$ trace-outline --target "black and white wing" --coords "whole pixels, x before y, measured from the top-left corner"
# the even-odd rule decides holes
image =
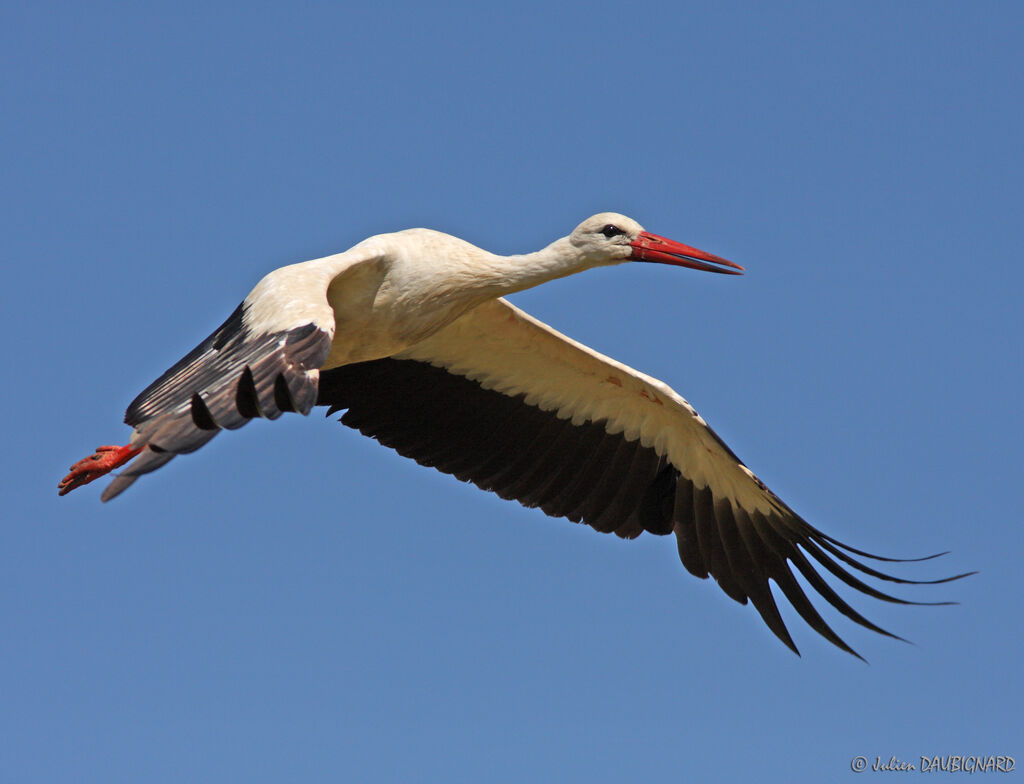
[[[123,492],[139,476],[163,466],[176,455],[196,451],[223,429],[236,429],[254,418],[275,419],[285,412],[307,414],[316,403],[320,369],[329,358],[336,326],[334,311],[328,300],[330,284],[339,276],[379,257],[379,248],[363,243],[341,254],[279,268],[266,275],[219,328],[148,387],[128,407],[124,421],[134,428],[129,446],[116,451],[141,450],[100,496],[105,502]],[[61,485],[62,493],[91,479],[90,470],[92,459],[106,460],[103,446],[96,455],[76,464]],[[100,467],[97,476],[111,469]]]
[[[243,302],[217,330],[137,396],[127,409],[124,421],[134,428],[130,446],[143,452],[106,487],[101,498],[107,501],[124,491],[139,476],[161,467],[176,455],[194,452],[223,429],[237,429],[254,418],[275,419],[285,412],[309,413],[316,401],[319,370],[329,353],[333,334],[333,322],[319,324],[312,322],[281,330],[255,331],[247,324],[248,306]]]
[[[665,384],[580,345],[500,299],[483,304],[424,341],[394,357],[335,368],[321,374],[319,403],[344,412],[341,421],[412,459],[524,505],[630,539],[647,532],[676,535],[679,555],[686,570],[703,579],[711,575],[728,595],[742,604],[752,603],[771,630],[793,651],[798,651],[782,619],[768,583],[772,580],[809,626],[843,650],[856,654],[824,621],[794,577],[791,566],[831,605],[862,626],[892,637],[848,605],[817,572],[816,565],[861,592],[886,601],[911,604],[867,585],[841,564],[879,579],[900,583],[919,583],[881,573],[853,557],[878,557],[847,546],[809,525],[768,489],[717,436],[687,402]]]

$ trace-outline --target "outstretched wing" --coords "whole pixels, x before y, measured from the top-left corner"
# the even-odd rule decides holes
[[[500,299],[483,304],[424,341],[394,357],[335,368],[321,374],[319,403],[346,412],[340,420],[408,457],[530,507],[630,539],[644,532],[676,535],[680,557],[687,570],[702,579],[712,575],[727,594],[740,603],[751,601],[771,630],[791,649],[798,651],[777,609],[769,584],[772,580],[807,623],[836,646],[857,655],[822,619],[793,575],[792,565],[828,603],[862,626],[892,637],[848,605],[819,574],[813,561],[862,593],[891,602],[910,603],[878,591],[847,571],[839,562],[876,578],[901,583],[919,582],[882,574],[852,557],[872,555],[849,547],[808,525],[747,469],[686,401],[665,384],[582,346]]]
[[[77,462],[60,486],[63,493],[98,477],[140,452],[100,496],[105,502],[121,493],[141,475],[157,469],[177,455],[195,451],[224,429],[236,429],[255,417],[274,419],[289,411],[307,414],[316,402],[320,367],[328,360],[335,330],[334,312],[328,300],[328,288],[337,277],[368,262],[379,261],[380,249],[371,243],[361,243],[350,250],[332,256],[282,267],[266,275],[219,328],[140,394],[128,407],[124,421],[134,428],[129,446],[108,455],[110,448],[102,447],[93,457]]]
[[[196,451],[223,429],[235,429],[258,417],[275,419],[285,412],[308,413],[316,402],[319,369],[329,353],[333,332],[333,322],[328,326],[309,323],[282,330],[254,331],[247,322],[248,305],[243,302],[218,329],[148,387],[128,407],[124,421],[134,428],[130,446],[143,452],[103,491],[102,500],[109,500],[124,491],[139,476],[161,467],[176,455]]]

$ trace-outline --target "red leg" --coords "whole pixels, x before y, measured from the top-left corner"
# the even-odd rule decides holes
[[[61,497],[77,487],[87,484],[117,468],[138,455],[142,450],[127,446],[101,446],[97,448],[94,454],[77,462],[71,466],[69,474],[62,479],[58,486]]]

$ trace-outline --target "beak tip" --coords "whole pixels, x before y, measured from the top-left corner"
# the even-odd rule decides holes
[[[726,259],[660,236],[642,232],[632,244],[634,260],[656,262],[689,267],[699,270],[724,274],[742,275],[745,271],[742,266]]]

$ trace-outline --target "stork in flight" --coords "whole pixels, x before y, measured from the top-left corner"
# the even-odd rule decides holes
[[[502,296],[587,269],[633,261],[655,262],[720,273],[741,274],[742,266],[646,231],[632,218],[604,212],[584,221],[571,234],[534,253],[502,257],[435,230],[413,229],[370,237],[343,253],[280,268],[267,275],[215,332],[147,388],[128,407],[124,421],[134,428],[128,446],[104,446],[74,465],[58,487],[62,495],[128,463],[101,495],[106,502],[175,456],[196,451],[223,429],[239,428],[253,418],[275,419],[284,412],[308,414],[316,404],[344,413],[339,420],[405,456],[522,504],[629,539],[644,533],[675,534],[683,567],[698,578],[713,576],[725,593],[743,605],[750,600],[770,629],[797,654],[768,584],[771,580],[811,627],[842,650],[858,655],[826,624],[794,577],[791,566],[834,608],[863,627],[895,638],[850,607],[817,572],[815,563],[849,586],[878,599],[903,604],[926,604],[892,597],[863,582],[840,563],[872,577],[896,583],[940,583],[966,575],[928,581],[899,578],[873,569],[853,556],[896,562],[845,545],[806,523],[753,474],[684,399],[663,383],[570,339],[511,305]]]

